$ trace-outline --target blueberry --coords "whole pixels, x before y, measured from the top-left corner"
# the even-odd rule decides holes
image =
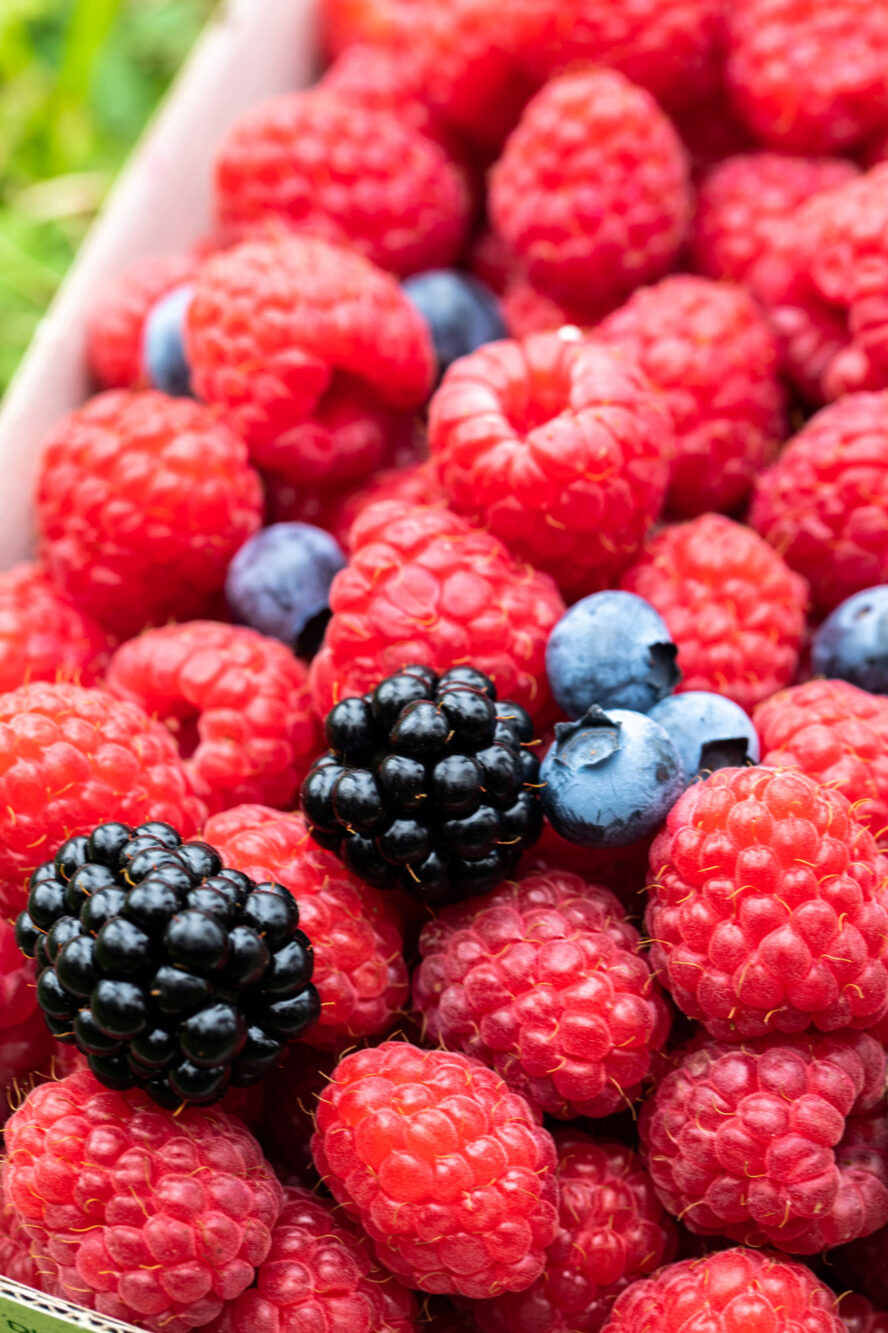
[[[832,611],[814,635],[811,656],[812,669],[816,674],[847,681],[874,694],[888,694],[888,584],[876,586],[854,594]]]
[[[672,739],[679,753],[688,783],[717,769],[759,763],[760,747],[758,736],[750,718],[742,708],[731,700],[712,692],[690,691],[666,698],[654,706],[648,716],[666,731]]]
[[[556,724],[556,738],[541,765],[543,810],[557,831],[570,841],[592,847],[629,845],[657,831],[684,788],[684,774],[678,749],[663,728],[643,714],[627,710],[604,711],[594,706],[577,722]]]
[[[642,598],[629,592],[607,591],[590,595],[573,605],[556,625],[547,643],[546,660],[548,679],[557,703],[574,720],[592,706],[644,712],[672,692],[681,677],[676,664],[677,649],[661,616]]]
[[[470,275],[442,268],[415,275],[403,282],[403,292],[429,325],[440,375],[457,359],[472,352],[484,344],[508,337],[498,300],[485,285]]]
[[[277,523],[262,530],[244,544],[231,561],[226,580],[226,596],[233,618],[285,643],[303,656],[310,657],[319,647],[329,616],[329,592],[333,577],[346,565],[345,557],[339,545],[329,533],[307,523]]]
[[[192,396],[190,371],[184,343],[184,324],[193,293],[193,285],[187,283],[174,288],[158,300],[149,311],[143,329],[141,354],[143,367],[149,383],[155,388],[175,397]]]

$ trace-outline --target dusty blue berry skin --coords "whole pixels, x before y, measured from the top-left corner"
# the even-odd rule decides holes
[[[677,649],[662,618],[646,600],[630,592],[606,591],[589,595],[572,606],[554,627],[547,645],[546,664],[549,683],[557,703],[570,718],[579,718],[591,706],[646,712],[671,693],[681,678],[676,663]]]
[[[292,522],[275,524],[260,531],[240,548],[229,566],[226,581],[226,599],[233,616],[237,621],[283,641],[302,656],[311,656],[318,646],[329,616],[329,592],[333,578],[346,564],[345,556],[335,539],[324,530],[304,523]]]
[[[827,618],[814,635],[811,656],[813,673],[829,678],[845,680],[874,694],[888,694],[888,585],[878,585],[853,595],[838,606]]]
[[[626,846],[652,834],[661,827],[670,809],[686,787],[680,753],[669,735],[646,715],[628,710],[603,710],[594,706],[579,721],[556,724],[556,738],[541,765],[542,801],[544,812],[558,833],[570,841],[588,847]]]
[[[467,274],[452,270],[443,269],[429,271],[408,278],[403,284],[403,292],[429,325],[441,375],[457,359],[470,353],[484,344],[507,337],[507,331],[497,299],[485,285]]]
[[[172,396],[192,396],[190,372],[184,345],[184,321],[193,293],[193,285],[189,283],[178,286],[157,301],[146,318],[142,339],[142,361],[147,379],[153,387]]]
[[[668,697],[654,706],[647,715],[668,733],[678,750],[688,784],[720,768],[759,763],[760,745],[758,735],[748,714],[733,701],[715,693],[700,691],[689,691]]]

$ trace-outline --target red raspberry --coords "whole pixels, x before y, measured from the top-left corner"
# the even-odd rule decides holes
[[[888,581],[888,392],[853,394],[815,414],[791,441],[775,464],[759,478],[749,521],[810,584],[813,599],[820,611],[827,612],[855,592]]]
[[[141,356],[142,333],[145,321],[153,305],[165,294],[193,278],[197,263],[193,255],[141,256],[114,279],[89,312],[86,328],[86,349],[90,373],[97,385],[103,388],[134,388],[144,383]]]
[[[855,819],[846,797],[801,772],[752,768],[719,770],[691,788],[678,800],[652,847],[646,927],[653,942],[651,962],[683,1012],[702,1021],[712,1035],[725,1041],[773,1032],[798,1033],[812,1026],[825,1030],[872,1027],[888,1010],[888,865],[870,833]]]
[[[755,710],[754,722],[761,741],[762,763],[770,767],[799,769],[825,786],[838,790],[852,802],[854,816],[869,829],[881,846],[888,833],[888,701],[841,680],[813,680],[774,695]]]
[[[109,666],[105,687],[121,698],[132,700],[153,716],[160,718],[176,737],[195,790],[200,792],[211,811],[253,801],[283,808],[294,805],[303,775],[323,747],[320,726],[311,708],[307,669],[284,644],[249,629],[204,620],[152,630],[118,648]]]
[[[14,915],[26,906],[27,877],[70,836],[88,833],[99,823],[116,820],[135,825],[154,819],[169,822],[186,838],[197,832],[204,814],[203,802],[193,795],[175,742],[166,728],[133,703],[117,700],[105,692],[71,685],[39,682],[0,696],[0,909]]]
[[[17,946],[13,922],[0,917],[0,1042],[8,1030],[26,1022],[37,1010],[34,965],[33,960],[24,956]]]
[[[674,1222],[663,1213],[650,1179],[637,1154],[628,1147],[612,1142],[595,1142],[574,1128],[554,1132],[560,1200],[558,1233],[547,1254],[545,1271],[527,1291],[507,1294],[472,1306],[472,1320],[479,1333],[599,1333],[618,1294],[636,1279],[653,1271],[675,1254],[677,1238]]]
[[[416,1299],[408,1289],[375,1264],[367,1238],[345,1222],[334,1208],[305,1189],[289,1187],[272,1236],[268,1257],[259,1265],[254,1285],[226,1307],[210,1333],[255,1333],[259,1330],[340,1330],[344,1333],[416,1333]]]
[[[650,838],[623,847],[605,848],[585,848],[562,837],[546,820],[540,840],[525,854],[520,867],[526,874],[533,870],[565,872],[604,886],[617,896],[626,915],[638,916],[648,876]]]
[[[56,1267],[48,1260],[39,1261],[31,1257],[32,1242],[25,1230],[21,1220],[8,1198],[4,1182],[0,1187],[0,1275],[35,1290],[51,1294],[55,1291]]]
[[[379,1260],[411,1286],[433,1293],[485,1298],[529,1287],[543,1271],[546,1249],[557,1233],[556,1149],[525,1099],[510,1091],[497,1074],[462,1054],[423,1050],[404,1042],[390,1042],[344,1057],[319,1102],[313,1152],[320,1173],[347,1214],[358,1219],[374,1242]]]
[[[338,699],[363,693],[407,663],[424,664],[439,672],[467,661],[494,680],[500,697],[520,703],[538,720],[547,720],[555,713],[545,674],[545,645],[552,629],[564,611],[564,604],[550,578],[514,560],[494,536],[476,530],[452,511],[390,501],[371,505],[358,518],[351,531],[352,554],[349,565],[334,578],[330,596],[332,615],[322,647],[309,668],[316,711],[323,717]]]
[[[180,1333],[207,1323],[253,1282],[254,1271],[267,1256],[283,1194],[254,1139],[238,1121],[220,1111],[188,1108],[175,1116],[159,1111],[141,1092],[111,1092],[85,1071],[36,1088],[6,1125],[7,1165],[5,1175],[8,1194],[34,1244],[34,1253],[59,1265],[59,1294],[98,1313],[159,1332]]]
[[[852,163],[839,159],[794,157],[778,153],[758,152],[736,155],[716,164],[703,180],[699,189],[691,244],[696,269],[712,278],[745,281],[756,263],[769,254],[788,227],[792,231],[793,213],[813,196],[857,178],[859,171]]]
[[[606,1333],[686,1333],[773,1333],[845,1333],[833,1293],[804,1265],[753,1250],[736,1248],[673,1264],[649,1278],[636,1282],[617,1300]]]
[[[153,390],[135,394],[119,391],[100,395],[63,419],[49,435],[38,481],[37,504],[42,550],[50,574],[83,609],[122,635],[171,617],[187,618],[210,609],[224,582],[227,563],[238,548],[261,524],[261,489],[258,477],[248,464],[245,446],[215,412],[189,399],[174,399]]]
[[[408,466],[383,470],[367,481],[363,487],[344,496],[330,524],[330,529],[345,551],[351,550],[351,530],[358,517],[372,504],[392,500],[411,505],[446,507],[447,502],[433,465],[426,461]]]
[[[650,539],[637,563],[624,575],[620,586],[647,599],[663,617],[679,649],[678,664],[684,676],[678,690],[706,690],[724,694],[748,710],[794,679],[805,625],[807,586],[764,541],[749,529],[718,514],[705,514],[691,521],[666,528]]]
[[[888,121],[888,10],[863,0],[735,0],[727,9],[728,27],[727,82],[735,104],[758,139],[770,146],[789,152],[820,154],[839,151],[857,144]]]
[[[23,563],[0,573],[0,693],[5,693],[33,680],[71,679],[88,685],[101,676],[107,659],[108,638],[98,623],[80,611],[50,580],[37,564]]]
[[[604,69],[588,69],[556,77],[531,101],[491,175],[489,204],[493,224],[525,267],[530,281],[546,294],[569,305],[581,300],[594,310],[607,301],[623,299],[638,284],[658,279],[674,265],[691,215],[687,156],[671,123],[650,96],[618,73]]]
[[[563,1119],[607,1116],[637,1100],[655,1054],[664,1044],[670,1027],[669,1013],[640,948],[638,934],[625,918],[620,902],[607,890],[564,871],[532,874],[516,883],[506,883],[486,897],[448,908],[423,928],[419,948],[423,960],[413,977],[413,998],[431,1040],[483,1060],[539,1110]]]
[[[690,517],[711,510],[734,510],[745,499],[756,473],[771,460],[787,432],[784,395],[778,376],[779,358],[777,342],[760,308],[742,288],[685,275],[663,279],[656,287],[639,290],[595,331],[598,336],[636,362],[655,388],[664,394],[675,428],[675,453],[670,472],[669,509],[678,516]]]
[[[434,360],[428,327],[393,279],[356,253],[313,237],[293,236],[282,240],[247,243],[211,259],[199,273],[186,324],[186,341],[196,392],[228,414],[249,444],[257,463],[294,480],[344,479],[338,471],[341,457],[353,476],[379,465],[377,456],[366,453],[366,427],[361,427],[361,415],[370,415],[373,431],[379,433],[378,412],[409,411],[422,406],[433,384]],[[361,466],[354,469],[355,435]]]
[[[674,1053],[674,1064],[643,1108],[639,1125],[645,1159],[661,1201],[694,1232],[724,1236],[752,1245],[767,1244],[790,1253],[810,1254],[870,1233],[888,1221],[888,1172],[884,1152],[866,1152],[854,1142],[855,1118],[874,1110],[884,1098],[885,1052],[875,1038],[861,1032],[761,1039],[739,1046],[695,1041]]]
[[[583,342],[575,330],[562,334],[540,334],[521,342],[505,340],[487,345],[453,364],[433,398],[429,418],[429,444],[444,490],[456,510],[482,522],[514,552],[553,576],[566,594],[578,595],[609,586],[636,556],[647,532],[660,513],[666,489],[672,434],[669,411],[639,370],[599,344]]]
[[[393,111],[378,109],[325,89],[309,89],[268,99],[245,111],[224,138],[215,160],[215,189],[217,222],[227,240],[239,239],[271,219],[355,248],[381,267],[402,275],[450,264],[459,253],[467,232],[469,204],[464,179],[444,151]]]
[[[342,101],[376,111],[394,113],[402,125],[417,131],[443,148],[451,159],[459,159],[464,151],[439,113],[430,106],[424,72],[415,61],[407,61],[393,48],[368,44],[353,44],[343,49],[326,71],[316,87],[327,93],[332,93]]]
[[[841,1296],[839,1313],[848,1333],[888,1333],[888,1312],[877,1310],[864,1296],[853,1293],[846,1293]]]
[[[229,867],[241,870],[258,881],[273,879],[291,890],[299,905],[301,925],[312,941],[314,956],[314,982],[321,998],[321,1017],[302,1038],[317,1047],[342,1047],[364,1037],[387,1032],[408,993],[399,914],[386,895],[366,885],[346,870],[336,856],[315,845],[301,814],[285,814],[256,805],[243,805],[211,817],[203,833]]]
[[[582,313],[572,311],[540,292],[523,276],[518,275],[509,280],[501,299],[503,317],[512,338],[520,339],[569,326],[584,328],[593,326],[598,320],[588,309]]]

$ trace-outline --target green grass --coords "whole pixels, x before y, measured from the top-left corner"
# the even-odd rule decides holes
[[[4,388],[116,173],[214,6],[214,0],[0,0],[0,394]]]

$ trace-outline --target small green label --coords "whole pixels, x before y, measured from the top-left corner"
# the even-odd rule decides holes
[[[10,1299],[8,1295],[4,1294],[0,1296],[0,1333],[71,1333],[71,1329],[78,1329],[78,1333],[83,1332],[73,1320],[69,1321],[33,1308],[27,1304]]]
[[[141,1333],[131,1325],[111,1319],[62,1300],[48,1296],[0,1277],[0,1333]]]

